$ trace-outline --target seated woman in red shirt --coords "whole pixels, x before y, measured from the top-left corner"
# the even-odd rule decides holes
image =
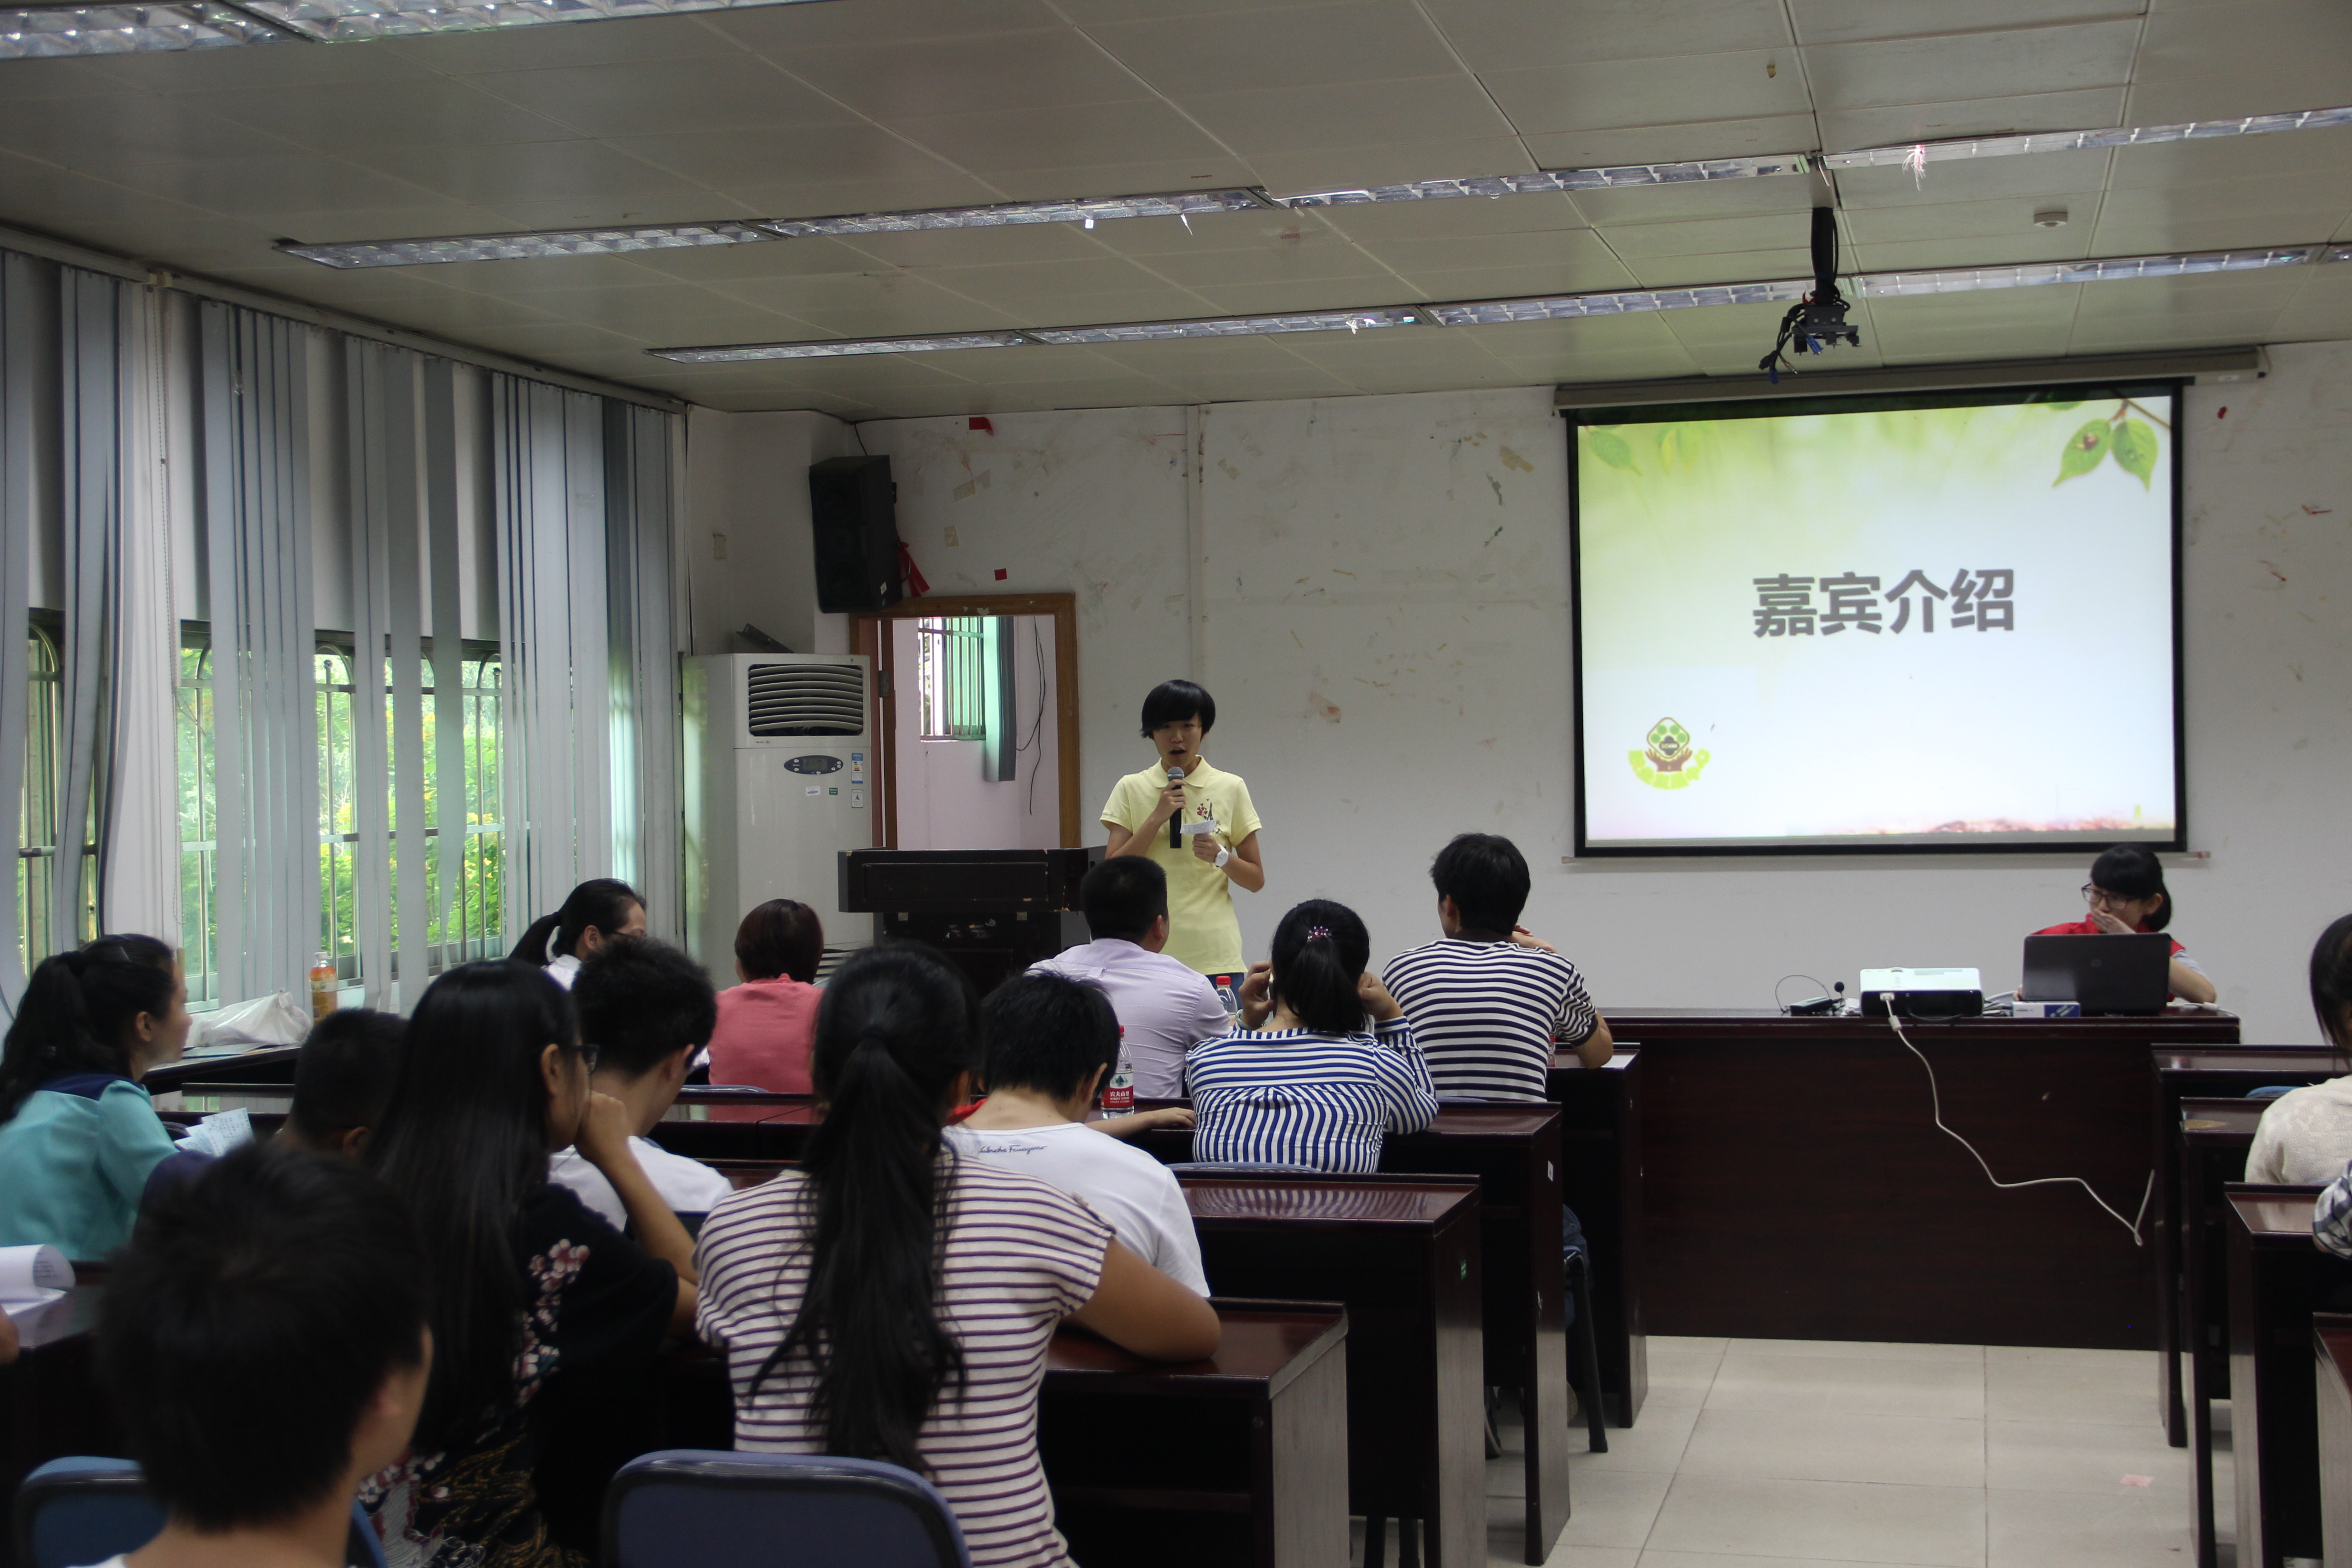
[[[2090,908],[2088,919],[2045,928],[2032,935],[2126,934],[2163,931],[2173,913],[2160,863],[2153,852],[2135,846],[2119,846],[2105,851],[2093,864],[2089,882],[2081,889]],[[2218,989],[2176,939],[2170,943],[2169,990],[2175,998],[2204,1005],[2215,1002]]]
[[[717,993],[718,1022],[709,1046],[710,1083],[749,1085],[783,1093],[813,1093],[809,1061],[822,989],[813,984],[824,950],[821,921],[814,910],[795,900],[778,899],[756,906],[740,922],[735,942],[737,973],[741,984]]]

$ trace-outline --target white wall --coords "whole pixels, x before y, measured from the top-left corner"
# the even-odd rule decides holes
[[[1833,980],[1884,963],[1976,964],[1993,985],[2015,983],[2021,933],[2076,915],[2085,864],[2070,858],[1560,862],[1571,847],[1565,436],[1544,387],[1521,391],[1217,405],[1201,411],[1198,594],[1188,547],[1187,410],[1159,408],[993,416],[991,433],[959,418],[866,424],[866,446],[893,457],[900,532],[938,591],[1077,592],[1084,819],[1120,775],[1151,760],[1134,726],[1143,692],[1178,673],[1206,682],[1222,704],[1211,759],[1248,777],[1265,826],[1266,893],[1237,896],[1253,952],[1290,902],[1321,893],[1359,908],[1385,956],[1433,932],[1427,859],[1454,831],[1497,830],[1517,840],[1537,875],[1528,921],[1581,961],[1603,1005],[1769,1005],[1776,980],[1796,970]],[[2315,1039],[2302,973],[2312,937],[2352,903],[2352,344],[2281,347],[2264,384],[2193,390],[2186,400],[2188,708],[2191,840],[2211,861],[2175,863],[2176,932],[2200,958],[2258,1042]],[[1197,667],[1190,645],[1195,603],[1204,621]]]
[[[898,847],[905,849],[1045,848],[1060,844],[1057,741],[1055,709],[1053,625],[1051,616],[1013,616],[1017,740],[1028,745],[1016,755],[1014,778],[998,784],[985,778],[983,742],[927,740],[921,737],[921,708],[916,692],[917,634],[913,620],[890,622],[900,696],[895,706],[895,769]],[[1040,638],[1044,653],[1042,690],[1038,678]]]
[[[696,407],[688,415],[683,558],[687,564],[692,651],[700,654],[760,651],[734,635],[748,621],[799,653],[847,652],[846,617],[817,611],[814,595],[808,468],[818,459],[858,452],[852,428],[827,416],[804,412],[735,413]]]

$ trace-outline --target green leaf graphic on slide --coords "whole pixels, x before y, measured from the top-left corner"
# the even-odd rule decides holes
[[[2115,460],[2119,468],[2141,479],[2145,489],[2152,488],[2152,475],[2158,451],[2158,441],[2153,428],[2139,420],[2126,419],[2115,428],[2110,442]]]
[[[2105,459],[2110,450],[2112,427],[2105,419],[2087,421],[2069,437],[2061,455],[2060,471],[2053,482],[2053,488],[2067,479],[2093,470]]]
[[[1641,472],[1625,441],[1611,429],[1596,426],[1587,431],[1588,446],[1593,456],[1609,466],[1637,474]]]

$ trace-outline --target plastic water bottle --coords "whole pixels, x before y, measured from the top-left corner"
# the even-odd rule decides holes
[[[1229,983],[1221,981],[1215,986],[1216,996],[1230,1020],[1237,1019],[1240,1006],[1236,994]]]
[[[1133,1073],[1130,1055],[1125,1039],[1126,1030],[1122,1025],[1117,1059],[1111,1077],[1103,1092],[1102,1102],[1104,1110],[1110,1115],[1118,1116],[1130,1113],[1134,1108]]]

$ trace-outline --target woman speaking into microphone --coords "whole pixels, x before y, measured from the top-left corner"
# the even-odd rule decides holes
[[[1204,689],[1188,680],[1170,680],[1153,689],[1142,704],[1141,732],[1159,751],[1158,765],[1123,777],[1114,788],[1100,816],[1108,834],[1107,857],[1135,855],[1159,861],[1168,877],[1170,932],[1164,952],[1237,993],[1245,969],[1237,919],[1229,890],[1231,883],[1255,892],[1265,886],[1257,837],[1260,822],[1242,777],[1209,765],[1202,750],[1217,717],[1214,700]]]

